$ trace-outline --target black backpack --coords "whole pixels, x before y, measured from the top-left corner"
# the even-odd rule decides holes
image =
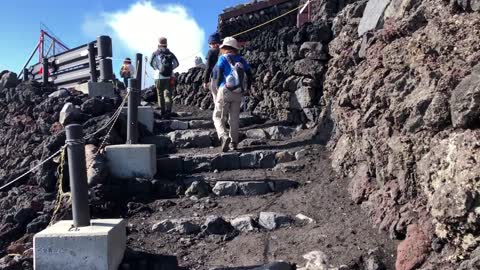
[[[159,70],[161,75],[165,77],[168,77],[172,75],[173,71],[173,62],[174,58],[172,54],[170,53],[162,53],[159,55],[160,59],[160,68]]]

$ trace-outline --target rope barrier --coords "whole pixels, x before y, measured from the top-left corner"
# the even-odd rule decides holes
[[[115,123],[118,119],[122,109],[124,105],[128,98],[129,93],[128,92],[122,101],[121,105],[118,107],[116,111],[105,125],[93,133],[88,135],[84,137],[84,140],[88,140],[106,128],[110,126],[109,130],[105,136],[105,138],[102,143],[103,145],[108,136],[111,132]],[[67,141],[65,145],[64,145],[57,151],[46,159],[42,161],[38,164],[29,170],[8,183],[0,187],[0,191],[8,187],[17,182],[30,173],[36,170],[44,164],[49,161],[55,157],[66,148],[68,142]],[[95,156],[98,155],[98,151]]]
[[[230,36],[235,37],[236,37],[241,35],[252,31],[271,23],[292,13],[300,9],[305,8],[309,3],[310,5],[310,1],[307,1],[306,3],[295,8],[270,20],[259,25],[255,26],[251,28],[236,34]],[[196,52],[196,53],[182,59],[178,62],[186,60],[197,55],[198,54],[203,52],[201,51]]]
[[[47,162],[52,159],[58,154],[62,151],[63,148],[65,148],[65,145],[63,145],[59,150],[50,156],[46,159],[41,162],[40,163],[18,177],[6,184],[0,187],[0,191],[18,181],[24,177],[25,176],[34,171]]]
[[[272,19],[268,21],[256,26],[241,32],[236,34],[232,35],[232,37],[236,37],[241,35],[252,31],[264,26],[277,20],[283,17],[288,15],[293,12],[298,10],[309,4],[309,2],[308,2],[303,5],[301,5],[287,12]]]
[[[109,129],[107,133],[104,137],[102,142],[98,148],[97,151],[92,159],[90,163],[87,167],[87,172],[93,165],[93,163],[96,158],[104,146],[107,139],[113,129],[113,128],[121,113],[121,111],[129,96],[131,92],[129,91],[128,91],[119,107],[112,117],[113,121],[113,122]]]
[[[56,217],[62,205],[62,200],[65,194],[66,195],[71,193],[64,193],[63,190],[63,181],[65,162],[65,148],[64,148],[60,156],[60,162],[59,166],[57,170],[59,176],[58,181],[58,188],[56,200],[56,205],[52,214],[51,220],[50,221],[49,226],[51,226],[56,219]]]

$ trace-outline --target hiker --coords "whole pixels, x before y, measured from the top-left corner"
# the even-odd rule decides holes
[[[123,79],[123,81],[126,89],[128,86],[128,79],[133,78],[135,78],[135,67],[132,65],[131,60],[131,59],[127,57],[124,61],[121,67],[120,71],[120,75]]]
[[[220,51],[219,47],[220,45],[220,37],[218,33],[213,33],[209,38],[209,50],[206,57],[206,68],[203,75],[203,85],[204,89],[211,91],[213,97],[214,103],[215,101],[217,92],[216,83],[211,83],[212,72],[218,60],[219,55]]]
[[[232,37],[226,37],[220,47],[222,53],[217,62],[216,67],[218,70],[218,74],[213,76],[213,80],[217,80],[218,91],[215,102],[215,108],[213,114],[213,121],[222,146],[222,152],[226,152],[230,149],[237,150],[239,137],[239,121],[240,107],[243,95],[247,94],[252,82],[252,74],[248,64],[238,52],[239,45],[236,39]],[[230,134],[228,134],[226,126],[227,117],[229,118]]]
[[[172,110],[172,94],[173,88],[171,83],[171,79],[173,72],[179,65],[179,63],[176,57],[167,47],[167,39],[164,37],[160,37],[159,42],[158,49],[152,55],[150,62],[150,66],[154,69],[155,73],[154,75],[156,90],[157,90],[158,104],[162,115],[167,117],[171,114]]]

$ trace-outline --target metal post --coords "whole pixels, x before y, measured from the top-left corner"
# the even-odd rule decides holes
[[[136,56],[136,76],[137,84],[136,88],[138,91],[138,93],[136,94],[140,94],[142,87],[142,77],[143,59],[143,55],[139,53],[137,53]],[[137,106],[140,106],[141,99],[139,95],[138,95],[137,102]]]
[[[139,90],[136,89],[137,83],[136,79],[128,79],[128,90],[130,93],[128,100],[127,129],[127,144],[134,144],[138,143],[138,100]]]
[[[90,78],[91,82],[97,82],[96,63],[95,50],[95,46],[94,42],[92,42],[88,44],[89,63],[90,71]]]
[[[99,59],[100,78],[99,76],[100,81],[105,82],[109,81],[113,79],[113,68],[112,61],[111,56],[112,58],[112,39],[108,36],[99,36],[97,39],[97,52]]]
[[[24,68],[23,71],[23,81],[26,82],[29,80],[29,72],[27,68]]]
[[[136,56],[136,75],[135,77],[137,81],[137,88],[135,89],[141,90],[142,82],[142,78],[143,60],[143,55],[139,53],[137,53]]]
[[[78,124],[72,124],[67,126],[66,127],[66,139],[68,157],[68,161],[70,181],[70,185],[72,197],[72,206],[73,222],[75,227],[83,227],[90,226],[90,214],[88,198],[88,192],[87,173],[85,157],[85,151],[82,126]]]
[[[42,79],[43,84],[45,87],[48,83],[49,71],[48,63],[48,60],[45,56],[42,61],[43,68]]]

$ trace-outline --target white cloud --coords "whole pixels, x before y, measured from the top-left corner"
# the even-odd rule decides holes
[[[136,53],[141,53],[149,57],[157,47],[159,37],[163,36],[167,37],[170,50],[176,55],[180,62],[180,66],[176,71],[182,72],[193,66],[195,56],[202,56],[202,50],[205,40],[205,32],[191,16],[184,6],[176,4],[168,4],[157,6],[148,1],[142,1],[134,3],[126,10],[102,13],[99,19],[93,19],[90,15],[83,24],[83,30],[85,34],[91,36],[100,34],[105,34],[105,30],[112,35],[114,50],[119,45],[125,48],[132,57]],[[114,58],[121,58],[124,56],[114,55]]]

